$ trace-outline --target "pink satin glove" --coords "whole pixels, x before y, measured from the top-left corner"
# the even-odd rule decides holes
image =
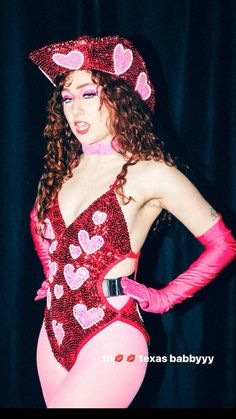
[[[49,282],[50,281],[46,280],[41,284],[41,288],[37,290],[36,297],[35,295],[34,301],[37,301],[46,297],[47,295],[47,291],[49,286]]]
[[[50,245],[49,241],[45,239],[37,233],[36,228],[37,214],[35,208],[36,207],[33,207],[30,213],[30,229],[35,249],[38,256],[41,262],[46,280],[42,283],[41,287],[37,292],[37,294],[34,300],[36,301],[45,298],[47,293],[47,289],[49,285],[48,279],[49,271],[49,265],[50,259],[48,251]]]
[[[121,284],[125,294],[134,298],[138,301],[140,306],[144,311],[156,313],[163,313],[167,311],[175,305],[192,296],[203,287],[209,283],[230,263],[236,258],[236,241],[228,228],[222,220],[221,214],[219,214],[218,222],[208,230],[202,236],[195,236],[205,248],[201,255],[190,265],[188,269],[169,283],[168,285],[161,289],[154,289],[127,278],[122,278]]]

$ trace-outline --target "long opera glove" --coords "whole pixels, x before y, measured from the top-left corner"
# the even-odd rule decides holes
[[[175,305],[194,295],[198,291],[209,283],[228,265],[236,258],[236,241],[231,232],[222,220],[221,214],[217,214],[219,215],[218,221],[209,229],[203,234],[199,236],[195,236],[205,248],[198,258],[190,265],[188,269],[173,280],[166,286],[161,289],[155,289],[151,288],[125,277],[120,281],[125,294],[136,299],[143,310],[149,312],[158,313],[162,313],[166,312]]]
[[[44,274],[46,279],[45,279],[41,285],[41,287],[37,292],[36,297],[33,299],[36,301],[46,297],[47,294],[47,290],[49,286],[48,278],[49,274],[49,265],[50,259],[48,251],[50,245],[49,241],[45,239],[40,235],[37,233],[36,228],[37,215],[35,207],[33,207],[30,213],[30,230],[32,237],[35,249],[39,259],[42,265]]]

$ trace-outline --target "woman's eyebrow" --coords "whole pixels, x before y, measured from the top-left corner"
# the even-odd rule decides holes
[[[84,87],[93,85],[96,86],[98,85],[91,83],[85,83],[80,85],[79,85],[75,88],[78,89],[82,88]],[[70,86],[66,87],[64,87],[62,91],[68,91],[70,90]]]

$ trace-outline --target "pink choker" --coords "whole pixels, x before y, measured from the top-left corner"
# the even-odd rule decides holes
[[[96,155],[109,155],[114,153],[115,151],[116,150],[112,147],[112,143],[111,141],[106,143],[102,143],[86,144],[82,144],[82,149],[83,153],[87,154]]]

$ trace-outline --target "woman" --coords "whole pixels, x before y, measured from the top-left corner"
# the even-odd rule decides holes
[[[40,181],[37,198],[31,213],[31,230],[36,249],[42,262],[46,278],[36,296],[36,300],[47,296],[44,319],[37,346],[37,365],[43,393],[47,407],[128,407],[140,388],[144,378],[147,364],[140,361],[140,355],[147,356],[149,339],[138,306],[149,312],[162,313],[191,296],[217,276],[219,272],[236,257],[236,243],[230,231],[224,223],[221,214],[217,213],[176,165],[154,133],[151,117],[155,102],[154,91],[144,61],[129,40],[116,36],[97,38],[83,36],[78,39],[46,46],[30,54],[31,59],[53,83],[55,87],[48,109],[48,122],[44,131],[48,141],[43,174]],[[135,281],[140,251],[153,222],[161,213],[172,215],[183,223],[205,248],[197,260],[183,273],[161,290],[155,290]]]

